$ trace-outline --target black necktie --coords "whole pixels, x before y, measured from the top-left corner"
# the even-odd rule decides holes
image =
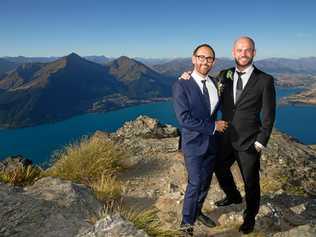
[[[202,91],[203,89],[203,95],[210,111],[211,108],[210,107],[210,100],[208,90],[206,86],[206,80],[202,80],[203,86]]]
[[[244,72],[240,72],[236,71],[238,75],[236,90],[236,100],[235,104],[239,99],[243,89],[243,84],[241,76],[246,73]]]

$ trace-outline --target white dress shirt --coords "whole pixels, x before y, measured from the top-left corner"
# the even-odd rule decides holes
[[[242,71],[240,71],[236,68],[235,72],[234,73],[233,84],[233,88],[234,102],[236,105],[236,95],[237,83],[238,77],[237,70],[238,72],[242,72],[245,74],[241,75],[241,77],[243,86],[243,90],[244,89],[254,69],[254,66],[251,64],[249,67]]]
[[[206,85],[209,95],[210,106],[211,110],[211,114],[213,114],[215,110],[217,104],[219,100],[217,89],[213,82],[211,80],[208,76],[204,77],[203,77],[200,75],[195,71],[193,71],[191,75],[195,81],[198,85],[201,90],[201,91],[203,95],[203,85],[202,81],[205,80],[206,80]]]

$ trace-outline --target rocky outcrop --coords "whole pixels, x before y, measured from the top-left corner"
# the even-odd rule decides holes
[[[119,137],[130,138],[140,137],[143,138],[155,138],[157,139],[162,138],[175,137],[179,135],[178,130],[170,125],[161,125],[157,119],[150,118],[147,116],[140,116],[134,121],[126,122],[123,126],[122,128],[118,129],[115,135]]]
[[[144,231],[137,230],[133,224],[116,215],[107,214],[101,218],[97,215],[102,206],[85,186],[49,177],[36,181],[34,185],[23,188],[16,188],[0,184],[0,236],[76,236],[80,237],[105,236],[147,236]],[[179,226],[187,175],[183,160],[183,155],[178,150],[178,130],[172,126],[160,124],[157,120],[145,116],[141,116],[135,120],[128,122],[114,133],[96,132],[90,139],[105,139],[111,141],[127,152],[126,162],[130,165],[119,177],[122,183],[122,202],[133,210],[150,208],[154,207],[158,209],[158,216],[161,223],[161,228],[175,229]],[[316,151],[313,147],[305,146],[295,139],[278,131],[273,131],[268,147],[264,151],[261,158],[261,173],[262,201],[255,228],[255,236],[315,236],[316,212]],[[217,222],[218,226],[214,228],[207,228],[197,223],[195,230],[196,236],[208,236],[221,237],[242,236],[238,231],[238,227],[242,221],[242,214],[246,204],[218,208],[213,204],[217,200],[223,198],[223,194],[214,176],[211,188],[203,208],[206,213]],[[235,164],[232,169],[237,185],[243,195],[243,182],[238,168]],[[100,219],[94,224],[95,218]]]
[[[102,207],[100,203],[95,198],[91,191],[83,185],[71,183],[70,181],[63,181],[56,178],[47,177],[39,180],[33,185],[25,188],[19,188],[11,187],[0,183],[0,236],[16,237],[35,236],[49,236],[56,237],[75,236],[82,229],[90,227],[89,219],[98,215]]]
[[[163,131],[164,125],[160,125],[157,120],[146,117],[139,117],[134,121],[128,122],[115,133],[103,135],[131,152],[130,158],[134,165],[121,177],[124,181],[124,198],[127,203],[145,208],[153,205],[159,209],[159,217],[165,227],[173,229],[179,225],[186,181],[186,172],[183,162],[183,156],[178,150],[178,139],[173,132],[167,132],[162,135],[159,131]],[[267,148],[262,154],[261,165],[262,197],[261,206],[254,231],[263,236],[271,236],[279,233],[283,234],[302,226],[309,225],[316,222],[315,196],[316,178],[316,151],[310,147],[302,144],[297,140],[278,131],[274,130]],[[218,209],[213,203],[224,196],[214,177],[210,192],[204,206],[204,211],[218,222],[218,227],[209,229],[197,224],[196,229],[197,236],[239,236],[238,227],[242,221],[242,214],[246,203]],[[244,196],[243,182],[238,168],[235,164],[232,169],[238,186]],[[99,132],[94,136],[101,138],[103,132]],[[313,228],[308,231],[312,232]]]

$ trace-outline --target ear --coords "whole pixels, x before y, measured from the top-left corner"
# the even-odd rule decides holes
[[[192,64],[195,65],[196,63],[196,58],[193,54],[192,56]]]
[[[212,63],[212,67],[216,64],[217,60],[216,57]]]
[[[253,57],[257,56],[256,55],[256,49],[254,49],[253,52]]]

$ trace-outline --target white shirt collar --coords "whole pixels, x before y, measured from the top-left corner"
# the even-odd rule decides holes
[[[194,70],[191,75],[195,80],[204,81],[202,80],[207,80],[209,78],[208,75],[204,76],[204,77],[199,74]]]
[[[248,74],[253,71],[254,67],[252,63],[251,65],[249,65],[246,69],[242,71],[238,70],[237,66],[236,69],[235,71],[242,72],[246,74]]]

